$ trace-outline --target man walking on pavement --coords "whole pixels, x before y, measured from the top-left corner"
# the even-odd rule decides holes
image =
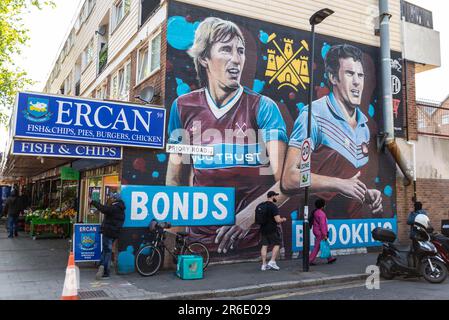
[[[111,194],[110,198],[108,200],[106,205],[102,205],[96,201],[91,201],[90,204],[97,208],[100,212],[104,214],[104,219],[101,226],[102,240],[102,253],[99,267],[96,276],[97,280],[110,278],[109,266],[111,261],[113,242],[119,237],[122,226],[125,219],[125,205],[121,198],[119,193],[116,192]]]
[[[276,204],[279,193],[270,190],[267,194],[268,201],[265,202],[265,223],[261,224],[260,229],[262,241],[261,255],[262,257],[262,265],[261,270],[264,271],[270,269],[276,270],[280,270],[279,266],[277,265],[275,260],[279,253],[282,240],[281,235],[279,229],[279,225],[287,220],[286,218],[281,218],[280,215],[279,210]],[[266,261],[268,248],[269,245],[273,245],[272,254],[271,259],[267,265]]]
[[[14,236],[18,237],[17,226],[17,222],[19,214],[22,209],[22,205],[16,189],[13,189],[9,197],[7,198],[2,214],[8,216],[8,232],[9,230],[8,238],[13,238]]]

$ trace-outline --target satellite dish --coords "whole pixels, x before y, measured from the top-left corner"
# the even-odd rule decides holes
[[[96,33],[102,35],[100,36],[104,36],[106,33],[106,25],[101,25],[97,31],[96,32]]]
[[[155,90],[153,86],[146,86],[141,90],[139,95],[134,98],[136,98],[148,104],[150,104],[153,99],[155,95]]]

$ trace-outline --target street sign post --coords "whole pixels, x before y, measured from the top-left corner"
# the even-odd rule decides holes
[[[310,166],[311,158],[311,138],[308,138],[303,141],[301,148],[300,174],[301,177],[300,182],[300,187],[309,187],[311,184],[311,164]]]

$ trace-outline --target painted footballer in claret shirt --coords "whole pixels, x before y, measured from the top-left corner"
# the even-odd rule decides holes
[[[276,103],[269,98],[242,86],[240,80],[245,61],[245,40],[237,24],[217,18],[206,18],[197,28],[193,45],[188,52],[194,61],[197,77],[202,88],[179,97],[172,104],[170,114],[168,131],[170,143],[179,143],[206,146],[213,146],[214,156],[191,155],[190,174],[183,174],[182,155],[171,154],[166,179],[166,185],[227,186],[235,188],[235,202],[236,222],[234,226],[189,227],[188,230],[193,238],[208,246],[212,252],[226,253],[231,249],[249,249],[258,247],[260,241],[259,226],[254,224],[254,214],[256,206],[265,199],[266,193],[270,190],[280,193],[280,181],[288,140],[285,123]]]

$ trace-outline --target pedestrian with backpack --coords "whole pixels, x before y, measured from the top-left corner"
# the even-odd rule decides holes
[[[313,232],[315,237],[315,243],[314,248],[310,256],[309,261],[309,265],[315,265],[315,260],[322,244],[322,241],[328,241],[328,230],[327,217],[324,211],[324,208],[326,204],[324,199],[319,198],[315,202],[315,208],[309,217],[309,225],[313,228]],[[337,260],[335,257],[329,256],[327,259],[329,264],[333,263]]]
[[[281,218],[280,215],[279,210],[276,204],[279,193],[270,190],[267,194],[267,201],[260,204],[256,207],[256,214],[255,219],[257,224],[260,224],[260,228],[262,248],[261,249],[262,265],[261,270],[263,271],[271,269],[276,270],[280,270],[279,266],[276,263],[276,258],[279,254],[282,241],[281,235],[279,229],[279,225],[287,220],[286,218]],[[273,245],[271,260],[266,264],[268,247],[269,245]]]

